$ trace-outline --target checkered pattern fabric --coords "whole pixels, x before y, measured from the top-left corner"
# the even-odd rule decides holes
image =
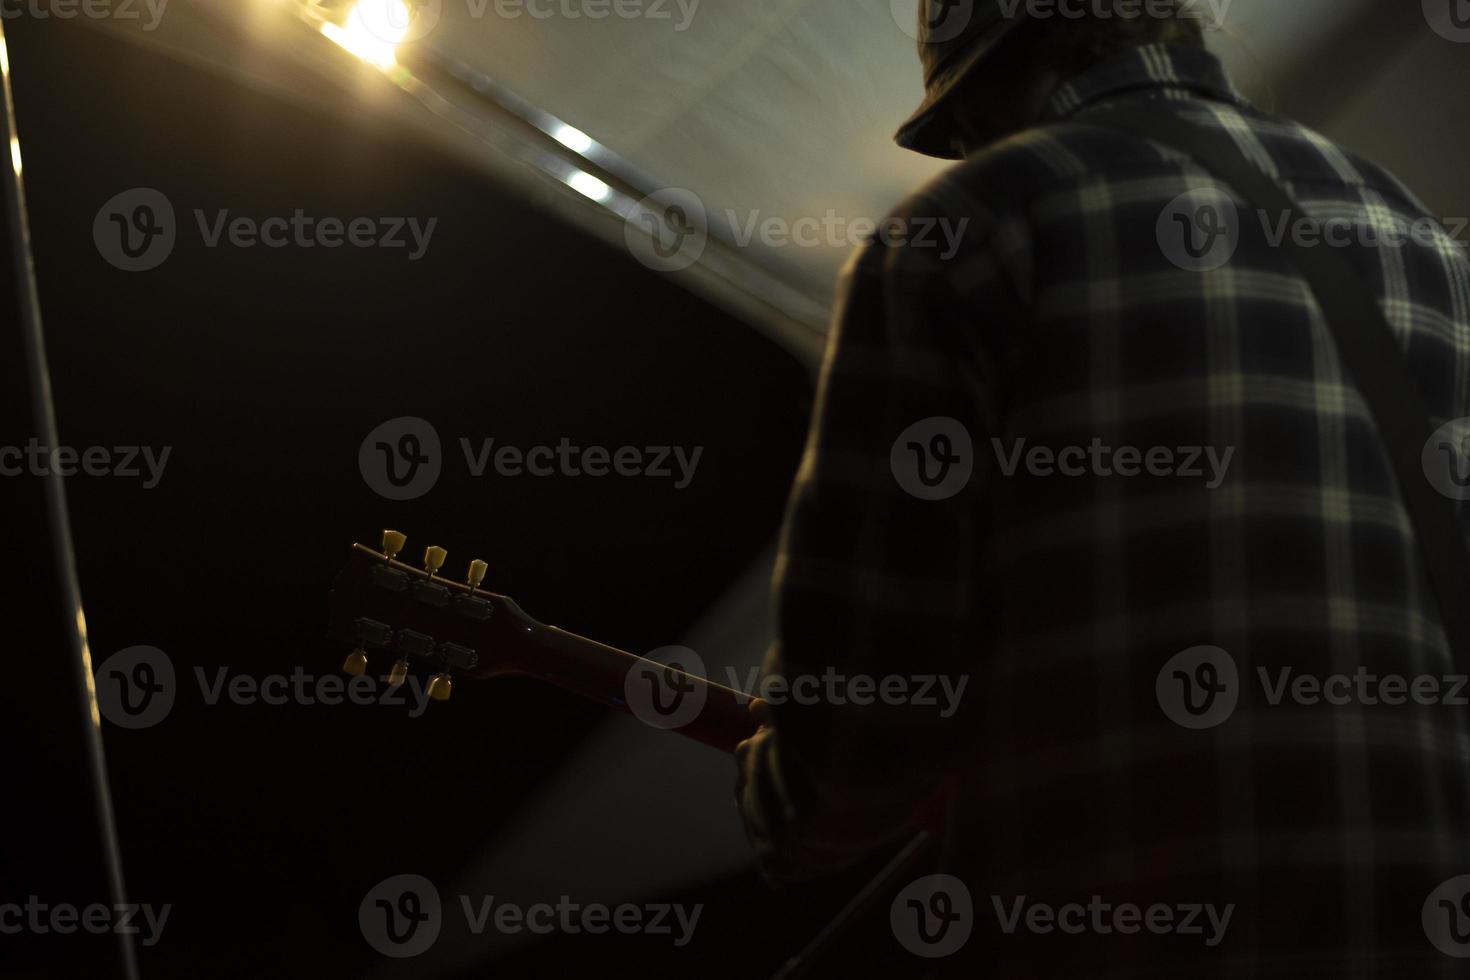
[[[1308,288],[1279,246],[1280,216],[1255,214],[1202,167],[1177,153],[1089,122],[1095,108],[1145,102],[1229,134],[1249,158],[1280,182],[1374,288],[1438,424],[1470,415],[1470,267],[1465,248],[1390,174],[1301,125],[1254,110],[1232,87],[1215,57],[1192,47],[1152,46],[1117,55],[1059,89],[1044,122],[951,169],[904,204],[846,271],[806,453],[795,485],[775,582],[779,632],[766,664],[770,676],[839,678],[815,696],[776,703],[773,735],[753,762],[756,818],[777,837],[830,859],[893,837],[908,811],[949,773],[961,774],[951,869],[968,887],[973,936],[949,961],[993,977],[1445,977],[1470,975],[1470,887],[1434,890],[1470,870],[1470,693],[1456,679],[1470,669],[1470,650],[1451,655],[1387,455]],[[1174,908],[1173,927],[1121,929],[1103,913],[1074,931],[1011,912],[1021,905]],[[1183,928],[1182,906],[1233,910],[1221,937]]]

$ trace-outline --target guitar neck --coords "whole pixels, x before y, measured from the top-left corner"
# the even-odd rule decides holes
[[[731,754],[739,743],[753,735],[758,726],[749,709],[752,696],[713,681],[553,627],[537,625],[525,639],[540,650],[537,669],[515,671],[522,676],[530,676],[600,704],[628,713],[655,727],[672,731]]]
[[[485,574],[484,562],[473,562],[464,583],[437,576],[446,556],[443,548],[427,548],[424,569],[414,568],[393,558],[404,545],[404,535],[386,530],[382,552],[354,543],[347,563],[335,580],[329,604],[331,633],[357,646],[343,668],[356,675],[369,669],[369,654],[394,656],[401,680],[413,660],[432,663],[438,673],[430,685],[430,697],[449,698],[451,672],[481,679],[507,675],[530,676],[609,707],[628,712],[653,727],[672,730],[728,753],[759,728],[749,709],[753,697],[729,687],[544,624],[527,615],[510,597],[478,588]]]

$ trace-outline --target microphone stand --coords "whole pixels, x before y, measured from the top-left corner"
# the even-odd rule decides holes
[[[871,879],[849,901],[842,909],[808,944],[801,952],[789,959],[770,980],[797,980],[808,975],[826,953],[856,925],[860,922],[872,908],[928,851],[935,838],[931,831],[925,830],[918,833]]]
[[[43,482],[51,557],[64,607],[70,611],[63,641],[74,672],[76,704],[84,735],[97,829],[102,849],[109,898],[114,908],[127,905],[125,887],[94,688],[89,649],[63,478],[54,468],[48,466]],[[1,165],[5,211],[8,216],[9,247],[13,258],[34,433],[43,444],[54,447],[59,444],[30,238],[4,24],[0,22],[0,89],[0,136],[11,149],[10,167]],[[139,980],[133,935],[115,929],[119,974],[127,980]]]

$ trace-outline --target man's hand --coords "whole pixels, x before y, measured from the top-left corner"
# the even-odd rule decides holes
[[[759,871],[769,883],[778,885],[796,883],[841,870],[865,856],[872,845],[868,843],[856,846],[822,834],[818,828],[805,825],[801,815],[794,812],[784,785],[777,746],[777,731],[772,727],[770,705],[756,698],[749,707],[761,725],[754,735],[737,746],[735,756],[738,772],[735,794]]]

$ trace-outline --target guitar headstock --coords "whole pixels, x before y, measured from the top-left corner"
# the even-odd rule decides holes
[[[448,555],[444,548],[429,545],[419,567],[398,560],[406,544],[405,534],[385,529],[380,550],[353,543],[347,563],[335,580],[330,599],[330,628],[333,635],[355,646],[342,667],[348,674],[363,675],[377,663],[388,666],[388,684],[401,685],[415,666],[434,670],[426,692],[434,700],[448,700],[455,675],[477,678],[531,672],[537,633],[545,629],[507,597],[481,589],[489,567],[478,559],[471,561],[462,580],[441,576]]]

